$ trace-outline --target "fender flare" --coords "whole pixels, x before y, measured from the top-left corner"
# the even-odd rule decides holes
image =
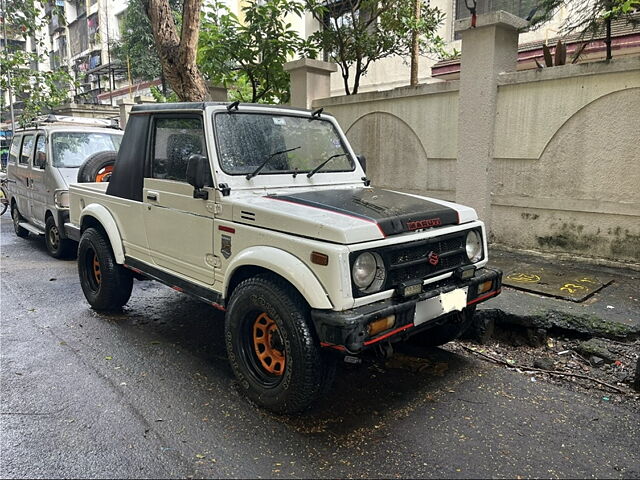
[[[279,275],[291,283],[307,301],[311,308],[328,309],[333,308],[324,288],[314,274],[303,262],[293,255],[283,250],[267,246],[252,246],[235,255],[227,268],[223,285],[223,292],[228,300],[228,290],[230,281],[237,269],[243,266],[255,266],[267,269]]]
[[[90,204],[83,209],[81,213],[80,220],[81,231],[84,231],[83,224],[86,217],[92,217],[98,221],[104,229],[108,237],[115,257],[116,263],[121,264],[125,264],[125,257],[120,234],[116,223],[112,215],[104,206],[97,204]]]

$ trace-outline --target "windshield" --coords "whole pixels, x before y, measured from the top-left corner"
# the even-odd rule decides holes
[[[216,113],[214,119],[220,163],[223,171],[228,174],[239,175],[252,173],[271,156],[274,156],[261,169],[259,174],[276,174],[301,172],[309,172],[332,155],[345,154],[347,150],[333,124],[329,121],[296,116],[237,112],[239,113]],[[352,171],[356,168],[350,155],[343,155],[326,164],[319,173]]]
[[[108,133],[92,132],[55,132],[52,137],[52,144],[53,166],[57,167],[68,168],[80,167],[89,155],[98,152],[107,150],[118,151],[122,139],[122,135]]]

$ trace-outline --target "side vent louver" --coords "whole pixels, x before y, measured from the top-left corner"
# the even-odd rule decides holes
[[[252,221],[255,221],[255,213],[246,211],[241,211],[241,219]]]

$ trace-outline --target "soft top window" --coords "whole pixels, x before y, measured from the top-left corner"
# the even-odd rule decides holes
[[[155,178],[187,182],[186,173],[188,160],[191,154],[201,154],[205,152],[204,132],[201,117],[164,118],[160,117],[155,120],[154,127],[154,145],[151,166],[151,177]]]

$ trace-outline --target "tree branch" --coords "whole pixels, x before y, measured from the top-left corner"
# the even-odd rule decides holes
[[[561,376],[565,376],[579,378],[589,380],[596,383],[623,394],[627,393],[623,389],[600,380],[586,375],[569,372],[563,372],[532,367],[528,367],[515,364],[511,364],[503,360],[486,354],[465,346],[461,345],[462,348],[468,351],[476,354],[495,363],[506,366],[510,368],[536,372],[541,372]]]

